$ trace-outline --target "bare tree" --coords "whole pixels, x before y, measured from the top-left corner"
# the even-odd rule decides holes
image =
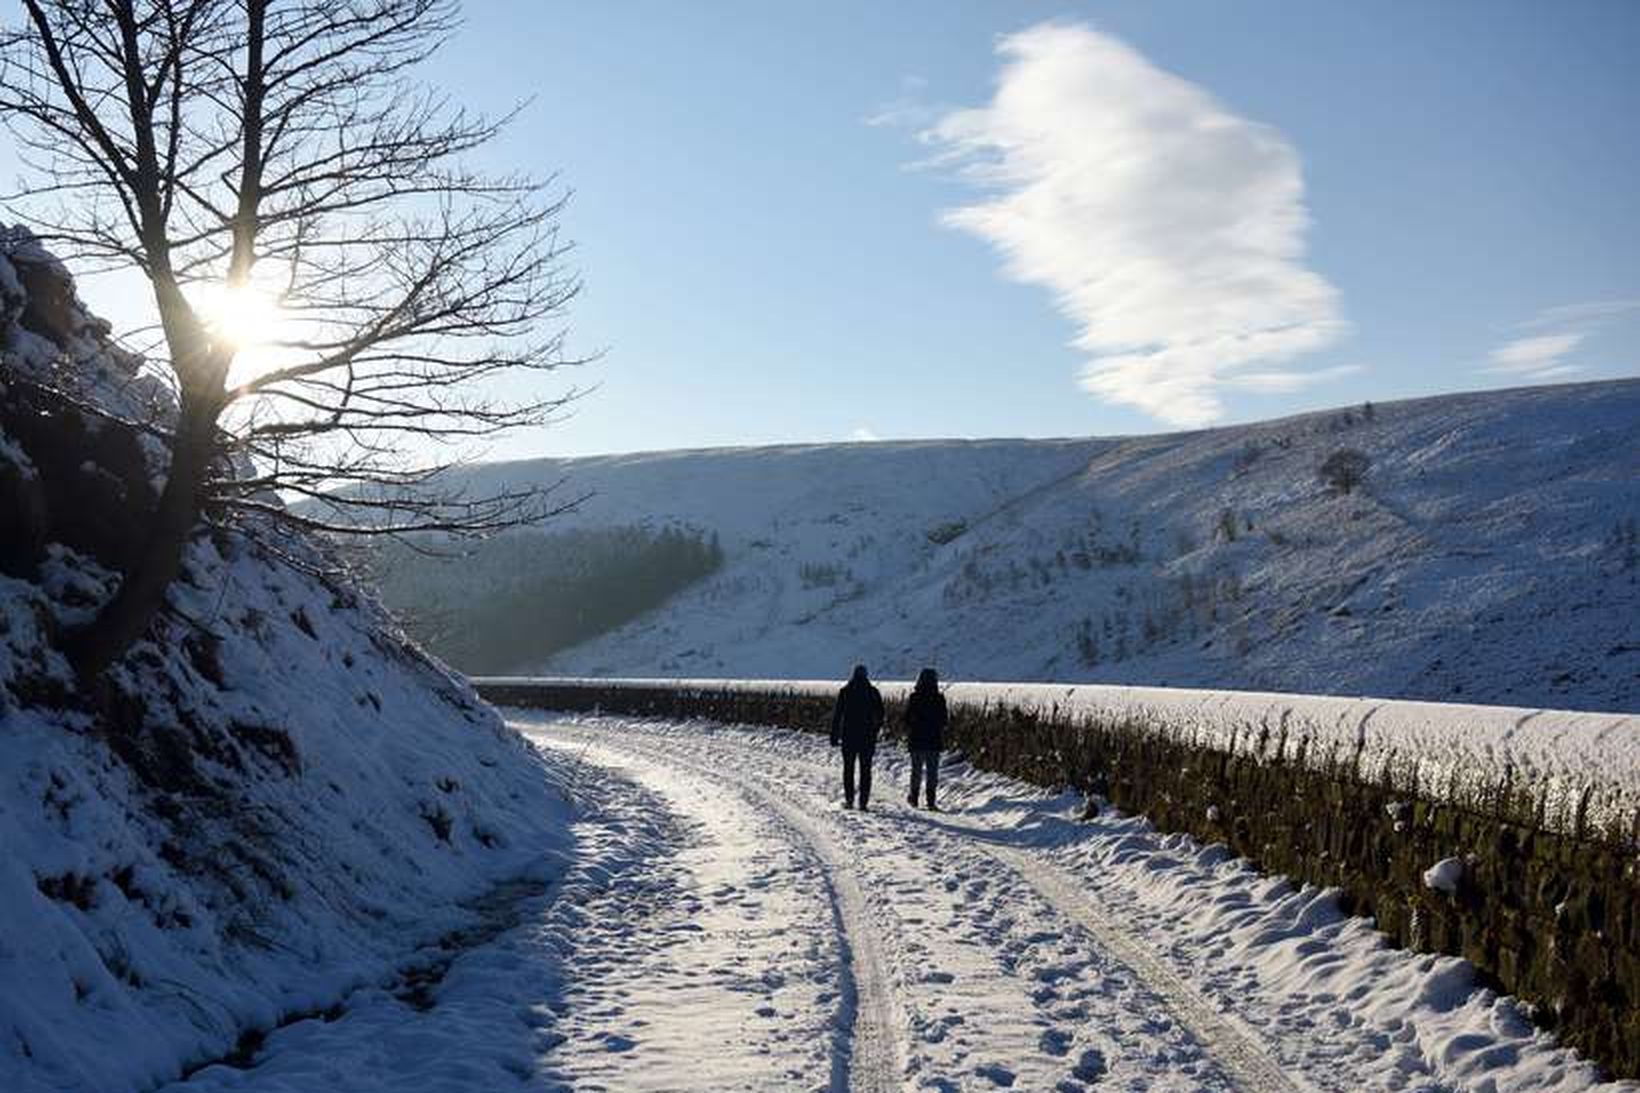
[[[69,638],[68,652],[84,678],[121,658],[162,608],[190,537],[200,526],[267,518],[320,530],[390,534],[428,531],[478,535],[547,515],[553,506],[543,492],[530,489],[476,498],[443,492],[450,462],[425,455],[549,419],[574,392],[505,403],[482,396],[479,383],[506,373],[550,370],[566,363],[561,330],[539,335],[578,291],[555,230],[563,198],[550,196],[551,180],[485,174],[466,165],[509,121],[476,117],[412,77],[458,26],[456,0],[23,0],[24,19],[0,32],[0,108],[38,182],[13,205],[44,242],[83,268],[137,267],[149,281],[158,318],[152,354],[174,379],[179,412],[160,426],[170,453],[168,475],[144,542],[97,620]],[[231,313],[254,307],[276,308],[281,318],[263,346],[246,347]],[[318,499],[324,509],[285,507],[288,497]]]

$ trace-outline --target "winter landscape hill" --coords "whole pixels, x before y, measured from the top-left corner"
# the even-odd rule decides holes
[[[485,465],[467,471],[473,488],[566,480],[566,494],[591,493],[578,511],[456,563],[420,562],[401,569],[388,598],[410,608],[443,601],[464,627],[483,623],[460,612],[482,589],[516,591],[532,567],[561,567],[562,543],[596,533],[681,531],[718,545],[720,565],[645,612],[552,655],[483,669],[567,674],[833,678],[861,659],[884,677],[904,677],[931,663],[949,677],[1238,688],[1608,710],[1640,709],[1640,543],[1640,379],[1472,393],[1333,410],[1249,425],[1175,434],[1101,439],[884,442],[665,452]],[[1347,491],[1318,471],[1338,451],[1359,452],[1368,460],[1362,483]],[[575,597],[568,579],[553,596]]]
[[[1601,1076],[1456,959],[1395,951],[1328,891],[1290,883],[1069,795],[948,763],[938,820],[877,800],[867,829],[837,803],[831,754],[807,734],[554,715],[503,720],[340,574],[328,547],[263,523],[211,528],[192,542],[167,608],[127,659],[87,687],[58,652],[59,638],[108,596],[165,469],[165,451],[141,425],[171,420],[171,397],[79,302],[65,270],[23,233],[0,232],[0,631],[0,1088],[18,1090],[536,1088],[890,1088],[907,1084],[1081,1088],[1293,1088],[1350,1060],[1349,1082],[1397,1089],[1423,1074],[1449,1088],[1591,1089]],[[1469,699],[1621,708],[1634,700],[1636,382],[1433,399],[1181,436],[1116,440],[899,443],[671,453],[479,468],[484,484],[565,479],[588,503],[550,527],[515,533],[456,566],[398,558],[386,586],[409,597],[412,622],[512,602],[507,639],[528,651],[529,606],[551,610],[558,670],[830,676],[856,655],[895,675],[932,658],[950,675],[1288,683],[1293,689],[1416,693],[1461,686]],[[1322,481],[1317,468],[1340,450],[1367,457],[1361,484]],[[1559,906],[1605,906],[1605,889]],[[1175,968],[1155,953],[1205,954]],[[904,784],[892,753],[881,776]]]

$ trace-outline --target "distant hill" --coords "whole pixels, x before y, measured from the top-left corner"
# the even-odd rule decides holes
[[[468,471],[474,489],[564,479],[595,497],[549,530],[688,528],[721,543],[722,565],[650,611],[540,662],[519,661],[510,669],[579,674],[839,677],[858,659],[884,677],[906,677],[928,663],[955,679],[1088,681],[1286,690],[1617,710],[1640,709],[1640,379],[1466,394],[1349,408],[1208,431],[1113,439],[894,442],[686,451],[485,465]],[[1317,472],[1338,451],[1360,452],[1367,460],[1362,484],[1346,493]]]

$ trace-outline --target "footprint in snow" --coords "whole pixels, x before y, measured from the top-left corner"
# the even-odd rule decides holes
[[[1077,1064],[1072,1073],[1073,1077],[1082,1082],[1087,1083],[1097,1082],[1106,1072],[1107,1067],[1104,1055],[1098,1049],[1089,1049],[1082,1052]]]
[[[618,1034],[601,1034],[600,1037],[603,1041],[605,1050],[611,1053],[624,1053],[630,1051],[637,1046],[637,1040]]]
[[[1070,1047],[1071,1037],[1069,1033],[1060,1029],[1048,1029],[1043,1032],[1039,1041],[1039,1046],[1045,1053],[1057,1057],[1067,1056]]]
[[[975,1068],[975,1072],[978,1076],[988,1079],[995,1085],[1001,1087],[1012,1087],[1016,1077],[1012,1071],[997,1063],[986,1063]]]
[[[956,1027],[965,1024],[965,1020],[961,1014],[949,1013],[943,1016],[928,1022],[919,1031],[920,1038],[929,1043],[939,1043],[944,1041],[951,1030]]]

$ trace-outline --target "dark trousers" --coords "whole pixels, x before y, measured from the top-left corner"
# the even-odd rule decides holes
[[[843,775],[845,796],[850,805],[856,801],[856,762],[859,766],[858,801],[862,808],[868,804],[872,781],[872,762],[874,753],[872,749],[850,749],[846,745],[843,749]]]
[[[910,752],[911,767],[910,788],[907,801],[914,805],[919,794],[919,789],[926,776],[926,805],[931,808],[935,805],[940,755],[939,751],[914,750]]]

